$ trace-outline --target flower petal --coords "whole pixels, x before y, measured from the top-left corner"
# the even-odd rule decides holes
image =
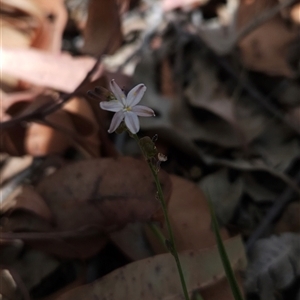
[[[146,117],[150,117],[155,116],[155,115],[154,111],[150,108],[145,106],[137,105],[133,107],[132,107],[131,111],[135,113],[138,116]]]
[[[114,112],[117,112],[123,109],[123,107],[122,102],[121,104],[118,100],[115,100],[111,101],[106,101],[100,102],[100,105],[101,109]]]
[[[116,112],[113,117],[111,121],[110,128],[109,126],[108,132],[111,133],[115,131],[117,129],[124,118],[124,112],[122,111],[118,111],[120,112]]]
[[[128,129],[134,134],[138,132],[140,128],[139,120],[136,114],[130,111],[126,111],[128,112],[125,112],[125,123]]]
[[[120,101],[123,105],[124,107],[126,104],[126,97],[124,93],[115,81],[113,78],[110,82],[110,88],[113,93],[116,97],[118,101]]]
[[[146,86],[144,84],[140,84],[134,87],[134,88],[130,90],[127,96],[126,105],[130,107],[132,107],[139,103],[143,96],[146,90]]]

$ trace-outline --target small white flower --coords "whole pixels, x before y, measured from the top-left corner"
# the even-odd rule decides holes
[[[100,102],[100,107],[104,110],[115,112],[110,125],[108,132],[111,133],[115,131],[119,127],[120,123],[124,120],[127,127],[133,134],[137,133],[139,131],[140,127],[138,116],[147,117],[156,116],[153,110],[145,106],[137,105],[141,100],[146,90],[146,86],[144,84],[140,84],[131,89],[126,97],[124,93],[113,78],[110,83],[110,88],[117,100],[108,101]]]

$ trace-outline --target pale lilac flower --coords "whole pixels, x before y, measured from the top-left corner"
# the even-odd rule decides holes
[[[126,125],[130,132],[134,134],[139,131],[140,127],[138,116],[147,117],[156,116],[153,110],[145,106],[137,105],[141,100],[146,90],[146,86],[143,84],[139,84],[129,91],[127,98],[121,89],[113,79],[110,83],[110,88],[117,100],[106,101],[100,103],[100,107],[104,110],[115,112],[110,125],[108,132],[111,133],[115,131],[119,127],[120,123],[124,120]]]

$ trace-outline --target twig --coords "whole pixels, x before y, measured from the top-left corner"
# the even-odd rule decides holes
[[[95,235],[100,233],[101,231],[97,226],[93,225],[87,225],[75,230],[55,232],[1,232],[1,239],[6,240],[11,240],[20,239],[26,241],[49,240],[53,240],[71,238],[88,237],[95,236]]]

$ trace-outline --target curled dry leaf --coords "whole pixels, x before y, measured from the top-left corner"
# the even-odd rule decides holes
[[[176,300],[183,299],[182,289],[173,256],[169,253],[159,255],[132,263],[120,268],[92,283],[72,290],[60,296],[57,300],[97,299],[101,300],[108,299],[118,300],[125,299],[137,300],[170,299]],[[188,290],[190,294],[194,291],[209,286],[219,278],[225,277],[224,271],[216,245],[215,247],[202,250],[187,251],[180,253],[180,258],[184,272]],[[225,246],[230,260],[235,270],[240,270],[244,268],[246,260],[243,244],[240,237],[236,237],[225,241]],[[233,299],[231,295],[227,299]]]

